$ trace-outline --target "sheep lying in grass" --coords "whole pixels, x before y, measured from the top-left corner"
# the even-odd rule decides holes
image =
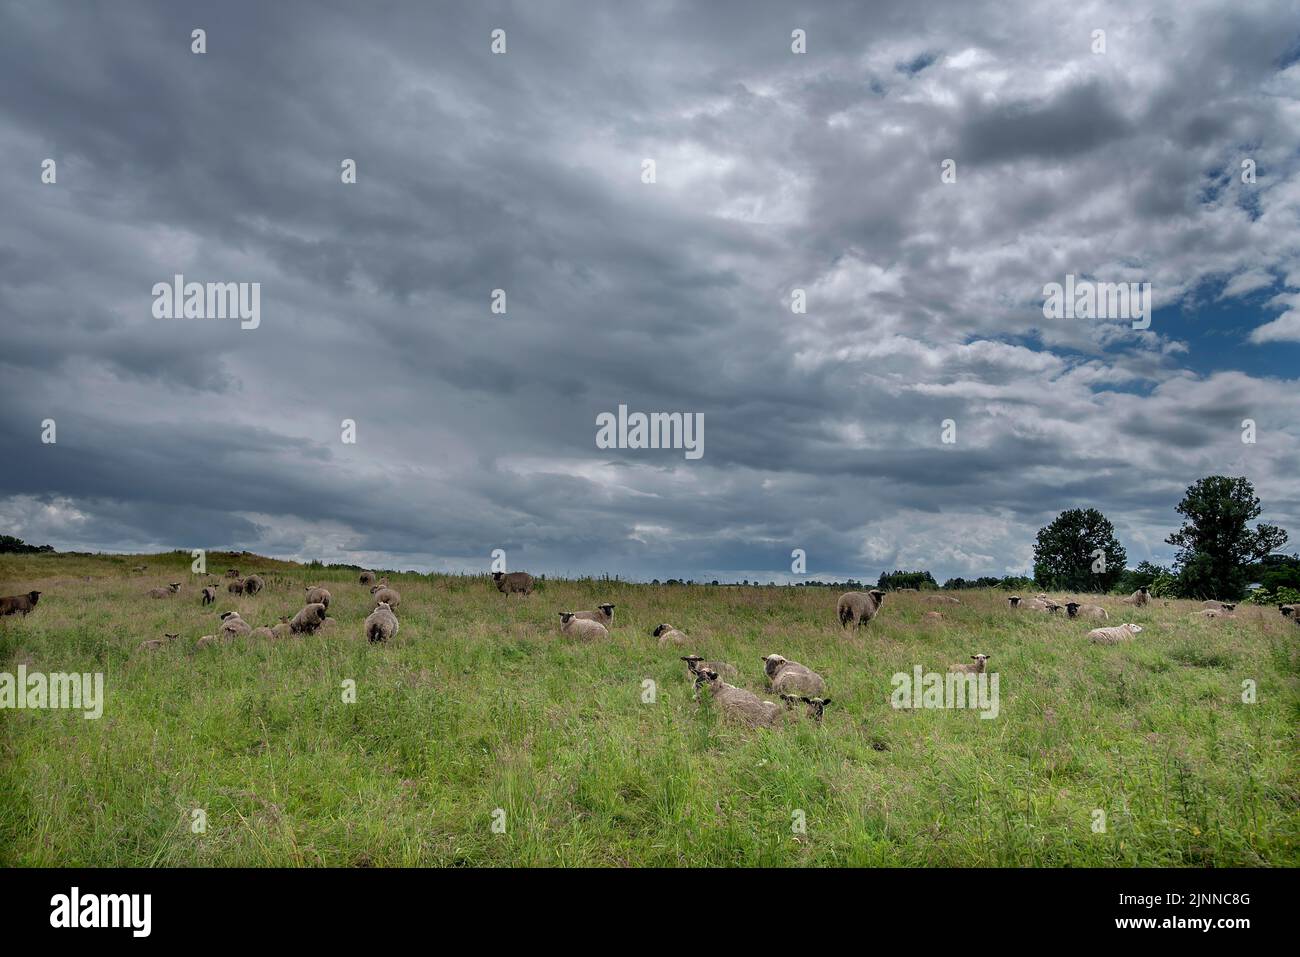
[[[598,609],[594,611],[581,611],[574,613],[576,618],[595,621],[606,627],[607,629],[612,628],[615,604],[611,603],[605,603],[598,606]]]
[[[985,672],[987,662],[991,656],[982,653],[971,656],[975,663],[971,664],[958,663],[950,665],[947,671],[951,672],[973,674],[981,674]]]
[[[216,645],[220,639],[215,635],[205,635],[198,639],[195,645],[196,649],[205,649]]]
[[[360,573],[359,579],[359,583],[364,586],[374,585],[376,580],[374,573],[369,571],[364,571]]]
[[[0,616],[19,614],[25,616],[33,610],[38,602],[41,592],[33,590],[24,595],[12,596],[0,598]]]
[[[797,693],[809,695],[821,695],[825,689],[824,679],[818,674],[800,663],[788,660],[778,654],[770,654],[761,659],[764,663],[765,674],[771,690],[780,693]]]
[[[566,635],[584,640],[594,640],[608,638],[609,633],[605,626],[597,622],[586,619],[576,618],[574,612],[560,612],[561,626],[561,632]]]
[[[955,596],[937,595],[927,595],[924,600],[931,603],[950,604],[961,604],[960,599]]]
[[[1228,603],[1215,600],[1208,600],[1203,602],[1203,608],[1207,609],[1220,610],[1225,612],[1232,613],[1235,609],[1237,603]]]
[[[1052,606],[1061,607],[1051,600],[1044,597],[1036,597],[1024,599],[1019,596],[1010,596],[1007,602],[1012,609],[1050,612],[1054,610]]]
[[[170,597],[178,593],[182,583],[171,583],[165,587],[158,587],[151,589],[147,592],[148,596],[155,599],[160,599]]]
[[[818,722],[822,720],[825,707],[831,704],[832,699],[828,698],[802,696],[790,694],[782,694],[781,697],[788,709],[793,709],[798,702],[806,705],[806,713],[808,717]]]
[[[838,618],[842,628],[846,628],[852,625],[856,627],[867,623],[878,614],[886,594],[877,588],[868,592],[849,592],[840,596],[837,605]]]
[[[1200,611],[1191,613],[1191,617],[1198,617],[1208,619],[1234,619],[1237,617],[1231,611],[1219,608],[1207,608]]]
[[[245,579],[243,583],[245,594],[251,595],[255,595],[264,588],[264,580],[259,576],[254,574]]]
[[[202,590],[202,605],[207,605],[214,604],[218,596],[217,588],[213,586],[205,586]]]
[[[320,603],[308,603],[293,616],[289,623],[291,632],[298,634],[310,634],[315,632],[326,618],[326,610],[324,605]]]
[[[156,651],[173,642],[179,638],[179,634],[164,633],[163,639],[152,639],[143,641],[137,648],[137,652],[150,651]]]
[[[508,596],[512,594],[518,593],[526,596],[530,594],[533,588],[534,580],[532,576],[524,572],[505,573],[499,572],[493,572],[492,577],[498,591]]]
[[[244,621],[238,612],[226,612],[221,615],[222,623],[220,633],[224,640],[249,634],[253,628]]]
[[[659,639],[658,644],[662,647],[670,644],[680,646],[688,644],[690,640],[686,634],[667,623],[662,623],[652,631],[652,635]]]
[[[316,603],[323,604],[327,610],[332,599],[331,593],[327,589],[322,586],[305,586],[306,595],[305,600],[307,604],[312,604]]]
[[[696,690],[705,689],[710,693],[715,705],[721,708],[724,717],[754,727],[778,725],[782,719],[781,707],[773,702],[761,700],[751,692],[731,685],[721,680],[717,672],[710,669],[700,669],[696,677]]]
[[[1122,600],[1123,603],[1133,605],[1137,607],[1145,606],[1149,601],[1149,591],[1147,586],[1142,586],[1130,595]]]
[[[737,678],[738,670],[733,666],[724,662],[707,661],[697,655],[687,655],[680,659],[687,664],[689,678],[693,681],[700,670],[711,670],[726,678]]]
[[[386,585],[381,585],[377,584],[371,588],[372,598],[376,604],[384,603],[389,605],[391,609],[396,609],[399,605],[401,601],[401,596],[396,590]]]
[[[387,603],[381,602],[377,606],[366,619],[364,625],[364,635],[371,644],[386,642],[395,636],[399,630],[399,623],[397,617]]]
[[[1117,626],[1097,628],[1088,632],[1088,637],[1093,643],[1110,645],[1129,640],[1143,630],[1141,626],[1133,623],[1125,623]]]
[[[1077,602],[1071,601],[1066,603],[1068,617],[1072,619],[1079,618],[1090,618],[1100,620],[1108,620],[1108,614],[1106,610],[1099,605],[1091,604],[1081,604]]]

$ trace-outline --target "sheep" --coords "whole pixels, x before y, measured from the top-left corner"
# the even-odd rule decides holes
[[[825,689],[825,681],[820,675],[800,663],[791,661],[778,654],[771,654],[762,658],[766,677],[771,690],[778,692],[798,692],[809,695],[821,695]]]
[[[949,665],[948,672],[972,674],[981,674],[985,672],[987,662],[990,656],[982,653],[971,656],[975,663],[971,664],[960,663]]]
[[[225,641],[235,637],[249,634],[253,629],[241,617],[238,612],[226,612],[221,615],[223,622],[219,632]]]
[[[147,571],[147,565],[138,565],[133,567],[132,571],[139,573]]]
[[[244,590],[244,583],[243,579],[237,579],[228,583],[227,587],[230,594],[243,594]]]
[[[599,605],[597,610],[593,611],[581,611],[575,613],[575,618],[595,621],[605,626],[607,629],[612,627],[613,623],[613,613],[615,606],[612,602]]]
[[[1022,610],[1047,611],[1051,611],[1051,603],[1046,599],[1038,597],[1027,599],[1023,599],[1019,596],[1012,596],[1007,599],[1011,609]]]
[[[609,633],[605,626],[597,622],[586,619],[576,618],[574,612],[560,612],[561,624],[561,632],[566,635],[586,640],[609,638]]]
[[[337,620],[332,617],[327,616],[322,622],[320,626],[321,631],[329,630],[333,628],[337,625]]]
[[[1296,613],[1300,609],[1300,605],[1294,604],[1281,604],[1277,607],[1284,618],[1291,618],[1300,621],[1300,616]]]
[[[799,696],[790,694],[782,694],[781,698],[786,703],[787,709],[792,709],[799,701],[807,706],[807,716],[818,722],[822,720],[825,706],[831,704],[832,699],[828,698]]]
[[[42,592],[34,590],[24,595],[5,597],[0,597],[0,616],[6,616],[14,614],[20,614],[24,617],[34,609]]]
[[[652,635],[659,639],[658,643],[661,647],[667,645],[684,645],[690,642],[689,636],[667,623],[662,623],[652,631]]]
[[[380,603],[386,603],[393,609],[397,608],[401,600],[401,596],[396,590],[389,587],[377,584],[371,588],[371,593],[376,605]]]
[[[364,586],[373,585],[375,582],[375,576],[373,572],[367,571],[362,571],[359,577],[359,583]]]
[[[1227,603],[1216,600],[1208,600],[1203,602],[1203,608],[1221,610],[1225,612],[1232,613],[1235,609],[1237,603]]]
[[[137,652],[150,651],[158,650],[179,638],[179,634],[164,633],[163,639],[154,639],[143,641],[137,648]]]
[[[868,592],[849,592],[840,596],[837,606],[838,617],[842,628],[850,625],[859,626],[867,623],[878,614],[886,594],[877,588]]]
[[[244,580],[244,592],[249,595],[253,595],[264,589],[264,581],[260,576],[253,574]]]
[[[1229,618],[1236,618],[1235,614],[1223,608],[1208,608],[1197,612],[1192,613],[1191,617],[1200,617],[1208,619]]]
[[[1133,623],[1125,623],[1118,626],[1097,628],[1088,632],[1088,637],[1093,643],[1110,645],[1129,640],[1143,630],[1141,626]]]
[[[319,603],[308,603],[293,616],[289,623],[292,633],[314,633],[326,617],[325,605]]]
[[[936,595],[927,595],[924,600],[931,603],[960,604],[960,599],[954,596]]]
[[[1122,599],[1123,603],[1141,607],[1146,605],[1150,598],[1147,586],[1142,586],[1128,597]]]
[[[695,684],[697,691],[701,688],[707,689],[716,705],[720,706],[724,717],[755,727],[766,726],[777,726],[782,720],[782,709],[773,702],[762,700],[747,690],[738,688],[720,680],[718,672],[710,669],[701,669],[697,674]]]
[[[688,675],[693,681],[700,670],[711,670],[729,678],[734,678],[738,676],[738,670],[733,666],[725,662],[705,661],[701,656],[693,655],[684,656],[679,659],[686,663],[688,670]]]
[[[195,646],[196,649],[203,649],[214,646],[218,641],[218,637],[215,635],[205,635],[198,639]]]
[[[533,588],[534,578],[526,572],[505,573],[499,572],[493,572],[492,577],[498,591],[508,596],[514,593],[521,593],[526,596],[530,594]]]
[[[287,639],[293,635],[290,623],[287,619],[283,620],[270,628],[273,639]]]
[[[205,606],[215,603],[218,595],[217,587],[211,586],[205,586],[202,590],[202,605]]]
[[[275,638],[275,634],[272,628],[268,626],[260,626],[250,631],[250,637],[252,638],[269,640]]]
[[[229,568],[226,572],[224,577],[231,579],[237,579],[241,577],[240,572],[237,568]]]
[[[324,605],[327,610],[332,599],[330,592],[322,586],[305,586],[306,596],[305,600],[307,604],[319,603]]]
[[[364,634],[370,643],[386,642],[397,634],[399,629],[399,621],[386,602],[380,602],[365,620],[364,627]]]
[[[923,622],[939,622],[945,620],[943,614],[937,611],[927,611],[922,617]]]
[[[1106,610],[1100,606],[1086,603],[1082,604],[1075,601],[1068,601],[1065,606],[1069,618],[1074,619],[1082,617],[1100,620],[1108,620],[1108,614]]]
[[[177,593],[181,587],[181,583],[171,583],[164,588],[160,587],[150,589],[147,593],[148,596],[155,599],[160,599],[169,597]]]

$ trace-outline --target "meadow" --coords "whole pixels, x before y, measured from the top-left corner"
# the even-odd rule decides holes
[[[1132,643],[1098,647],[1084,637],[1091,624],[1008,609],[1005,591],[963,591],[960,605],[931,605],[923,594],[891,593],[879,617],[856,633],[840,631],[833,589],[644,585],[607,581],[544,581],[528,599],[503,597],[487,578],[387,573],[401,595],[399,636],[385,647],[361,640],[371,597],[355,571],[209,553],[210,576],[192,576],[188,552],[149,556],[0,555],[0,595],[44,592],[31,616],[0,619],[0,671],[103,672],[106,699],[100,720],[61,710],[0,710],[0,864],[11,866],[1295,866],[1300,863],[1300,783],[1296,760],[1300,631],[1271,608],[1240,607],[1234,620],[1192,620],[1192,602],[1158,600],[1139,610],[1102,596],[1113,624],[1134,620],[1145,629]],[[738,666],[740,685],[764,695],[761,656],[777,652],[824,674],[832,702],[820,724],[799,716],[775,730],[726,724],[709,700],[695,701],[680,656],[691,651]],[[1000,679],[1000,714],[988,721],[972,710],[902,710],[891,707],[891,676],[917,666],[938,671],[986,652]],[[196,638],[217,632],[219,611],[235,609],[254,627],[297,612],[308,582],[332,590],[333,633],[278,641],[247,641],[196,651]],[[592,608],[604,600],[618,605],[609,642],[581,644],[559,636],[557,611]],[[232,565],[266,577],[264,592],[200,605],[200,587]],[[660,648],[650,631],[668,621],[696,639],[692,649]],[[182,639],[157,652],[136,651],[141,641],[179,631]],[[185,582],[179,596],[153,601],[144,592],[168,581]],[[1256,703],[1241,700],[1247,680],[1255,682]]]

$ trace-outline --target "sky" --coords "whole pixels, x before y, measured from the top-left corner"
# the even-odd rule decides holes
[[[943,579],[1027,572],[1036,531],[1064,508],[1097,507],[1113,521],[1130,560],[1169,563],[1183,490],[1206,474],[1246,475],[1270,521],[1300,536],[1300,2],[961,2],[458,3],[115,3],[3,0],[0,24],[0,532],[64,550],[244,549],[278,557],[426,571],[487,571],[497,548],[511,569],[549,574],[734,580],[875,579],[883,570],[924,568]],[[1091,282],[1150,283],[1150,327],[1118,317],[1046,317],[1044,287],[1072,276]],[[597,447],[597,417],[620,408],[703,417],[703,451]],[[157,317],[157,283],[259,283],[258,321]]]

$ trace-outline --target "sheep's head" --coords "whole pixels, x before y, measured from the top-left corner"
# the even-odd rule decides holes
[[[1068,617],[1073,618],[1077,617],[1079,607],[1079,603],[1075,602],[1067,602],[1065,606],[1067,610]]]
[[[696,673],[698,663],[703,660],[701,656],[696,655],[682,656],[680,660],[681,660],[687,664],[688,669],[692,674]]]
[[[172,592],[177,592],[181,586],[180,581],[175,583],[169,583],[169,587]]]
[[[385,586],[377,584],[370,588],[370,592],[372,595],[377,593],[379,591]]]
[[[1132,634],[1140,633],[1143,629],[1140,625],[1133,623],[1126,623],[1123,627],[1127,629]]]
[[[652,632],[652,636],[657,637],[661,636],[665,631],[673,629],[671,625],[667,623],[662,623],[655,628]]]
[[[800,700],[808,706],[808,716],[817,721],[821,720],[823,716],[825,707],[831,704],[832,699],[828,698],[814,698],[802,697]]]
[[[787,659],[778,654],[772,654],[762,658],[765,672],[769,677],[774,676],[782,664],[786,663]]]
[[[1148,586],[1140,586],[1138,590],[1142,595],[1148,595]]]
[[[239,617],[238,612],[229,611],[221,614],[220,617],[223,621],[229,618],[234,617]]]
[[[600,610],[608,616],[612,615],[615,605],[612,603],[605,603],[598,606]]]
[[[164,638],[169,642],[174,641],[180,637],[179,633],[175,634],[168,633],[164,633]]]
[[[1017,608],[1020,604],[1021,600],[1021,596],[1010,596],[1008,599],[1009,606],[1013,608]]]
[[[878,606],[882,604],[885,597],[885,592],[879,589],[874,589],[868,592]]]
[[[695,671],[696,678],[695,683],[695,688],[698,689],[704,686],[714,687],[719,677],[717,672],[711,669],[704,668]]]
[[[1228,612],[1234,612],[1237,603],[1224,603],[1222,606],[1223,609]]]
[[[982,654],[976,654],[971,656],[974,661],[981,672],[985,669],[986,663],[989,659],[990,655]]]
[[[804,700],[806,700],[795,694],[783,693],[780,696],[781,700],[785,703],[787,710],[793,709],[796,704]]]
[[[566,624],[573,618],[575,613],[571,612],[558,612],[559,616],[561,620],[562,624]]]
[[[498,571],[492,573],[492,577],[494,581],[500,581],[504,577],[504,573]]]
[[[35,590],[28,593],[28,597],[34,604],[42,593],[42,592]]]

